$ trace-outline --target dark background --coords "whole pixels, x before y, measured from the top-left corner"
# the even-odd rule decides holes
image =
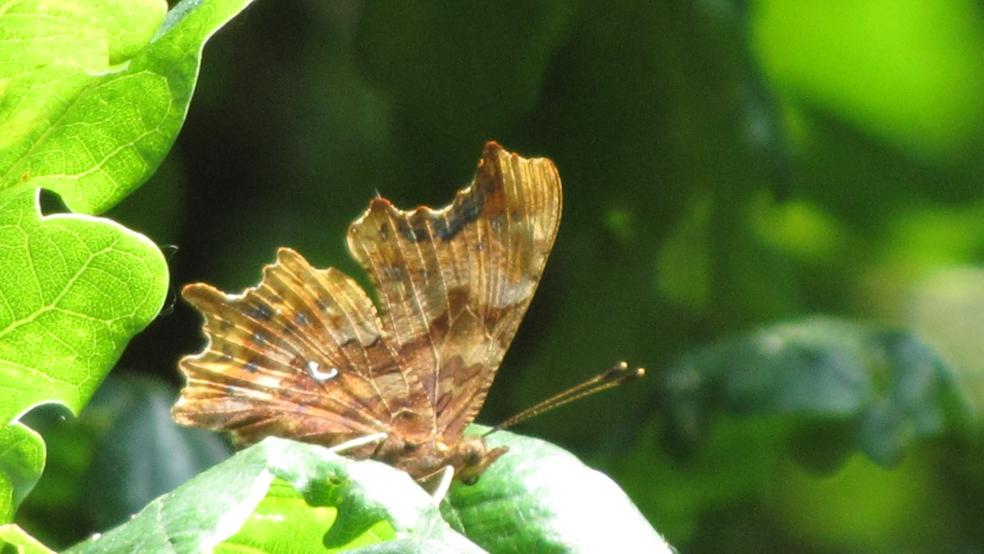
[[[703,440],[691,445],[673,441],[660,376],[687,353],[767,325],[823,313],[858,322],[886,322],[914,332],[941,355],[972,415],[980,408],[984,321],[984,155],[984,11],[977,1],[673,0],[650,2],[464,2],[451,5],[362,1],[259,0],[209,42],[190,114],[176,145],[156,176],[108,215],[167,247],[174,288],[204,280],[232,292],[254,284],[279,245],[292,246],[318,267],[335,266],[367,282],[344,248],[344,231],[377,192],[402,207],[443,206],[472,175],[484,141],[495,138],[511,151],[554,159],[565,187],[561,230],[535,300],[502,366],[479,421],[491,424],[622,359],[649,368],[651,378],[523,423],[516,431],[558,443],[613,476],[671,543],[684,551],[791,549],[802,551],[981,550],[984,542],[976,517],[984,500],[984,466],[974,430],[916,443],[898,463],[886,468],[854,450],[819,472],[801,459],[842,447],[833,436],[839,423],[813,414],[751,414],[723,408]],[[21,512],[27,528],[56,545],[106,526],[224,454],[223,448],[197,434],[188,453],[166,455],[167,404],[179,385],[176,360],[201,349],[200,321],[187,305],[179,301],[132,342],[114,376],[83,420],[84,434],[53,424],[50,431],[123,445],[110,461],[82,459],[48,436],[51,459],[44,479]],[[107,479],[134,493],[93,507],[84,490]],[[789,418],[813,418],[818,434],[792,447],[783,439]],[[53,515],[53,479],[77,480],[76,497]],[[31,528],[44,514],[75,522],[56,531]],[[135,465],[151,483],[135,488],[126,471]],[[133,432],[146,419],[147,435]],[[122,410],[130,431],[117,424]]]

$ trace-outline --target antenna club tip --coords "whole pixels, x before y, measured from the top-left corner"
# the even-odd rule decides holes
[[[635,368],[629,371],[629,366],[625,360],[617,363],[611,371],[619,374],[623,377],[640,378],[646,376],[646,369],[642,367]]]
[[[641,378],[645,376],[646,371],[643,367],[638,367],[630,371],[625,372],[620,376],[619,383],[625,383],[630,382]]]
[[[646,375],[646,371],[643,367],[638,367],[631,369],[629,365],[624,361],[618,363],[604,374],[604,380],[619,383],[624,383],[635,380]]]

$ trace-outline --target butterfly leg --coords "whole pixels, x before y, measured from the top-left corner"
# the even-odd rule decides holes
[[[388,436],[387,432],[379,432],[352,439],[329,448],[330,452],[338,454],[351,450],[353,450],[365,445],[385,441]]]
[[[441,471],[440,480],[431,495],[435,505],[439,505],[446,495],[452,483],[454,476],[454,467],[451,465],[446,465]]]

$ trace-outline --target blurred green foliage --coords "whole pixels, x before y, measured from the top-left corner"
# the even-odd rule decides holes
[[[467,2],[450,5],[395,4],[371,1],[259,0],[219,33],[206,51],[199,87],[179,141],[154,178],[106,215],[178,249],[170,259],[174,284],[205,280],[232,291],[254,284],[279,245],[292,245],[318,266],[334,265],[367,282],[344,250],[344,230],[377,191],[400,206],[443,205],[471,175],[483,142],[492,138],[523,154],[548,156],[556,161],[565,187],[565,217],[539,292],[494,385],[480,420],[492,423],[623,358],[650,369],[650,379],[523,424],[520,431],[556,442],[610,473],[669,542],[683,551],[972,551],[984,548],[984,447],[977,421],[984,411],[984,155],[984,7],[972,0],[830,2],[819,0],[669,0],[661,2]],[[177,386],[176,359],[201,347],[198,317],[181,303],[131,343],[118,372],[153,374]],[[60,547],[100,527],[92,521],[46,533],[32,516],[62,488],[43,488],[61,475],[55,463],[22,508],[22,525]],[[157,464],[169,462],[139,434],[119,429],[116,448]],[[52,461],[70,448],[55,424],[46,436]],[[67,472],[89,467],[92,449],[65,453]]]

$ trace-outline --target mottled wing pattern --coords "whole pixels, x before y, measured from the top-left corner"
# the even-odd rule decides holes
[[[409,382],[383,337],[374,305],[357,283],[334,268],[315,270],[295,251],[281,247],[276,264],[265,266],[262,283],[238,296],[227,295],[206,284],[191,284],[182,290],[183,297],[203,313],[208,343],[203,353],[183,358],[178,365],[188,380],[172,412],[179,423],[231,432],[236,441],[250,444],[270,434],[328,445],[390,428],[394,420],[411,419],[417,425],[403,425],[410,434],[427,435],[433,422],[423,417],[402,417],[413,411],[426,412],[429,404],[420,384]],[[370,454],[371,445],[354,456]]]
[[[423,207],[403,212],[381,197],[374,199],[366,213],[349,228],[348,242],[351,253],[369,272],[382,298],[382,328],[398,347],[397,356],[414,376],[418,375],[432,406],[435,432],[450,444],[459,440],[466,425],[476,417],[504,355],[533,296],[558,230],[562,204],[560,178],[554,164],[549,159],[524,159],[491,142],[487,144],[472,184],[458,193],[452,204],[438,211]]]

